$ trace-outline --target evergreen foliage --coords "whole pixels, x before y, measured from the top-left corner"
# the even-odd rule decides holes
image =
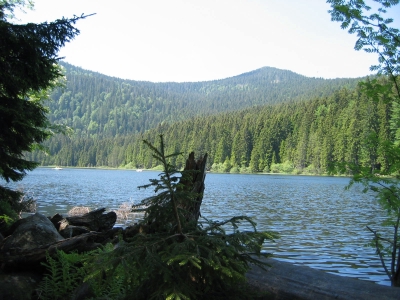
[[[26,212],[32,212],[36,206],[36,202],[31,198],[23,194],[23,192],[9,189],[10,188],[0,186],[0,215],[3,215],[7,216],[13,220],[15,220],[19,217],[19,213],[23,211]],[[2,223],[0,220],[0,232],[2,232],[4,228],[2,228]]]
[[[53,101],[49,104],[50,111],[49,118],[52,122],[63,123],[75,129],[76,138],[94,137],[99,139],[141,133],[162,124],[186,120],[196,116],[202,116],[234,111],[257,105],[274,104],[299,100],[306,100],[319,96],[328,96],[341,87],[355,87],[359,79],[336,79],[308,78],[289,71],[266,67],[226,79],[202,82],[173,83],[157,83],[137,81],[114,78],[86,70],[61,62],[60,65],[64,68],[67,81],[66,87],[55,90],[51,96]]]
[[[159,179],[152,180],[148,187],[154,187],[156,195],[142,201],[142,205],[150,205],[147,209],[147,217],[138,224],[139,232],[127,241],[120,240],[117,247],[111,252],[98,256],[88,265],[89,274],[100,274],[96,278],[108,282],[117,276],[126,288],[124,292],[127,299],[250,299],[254,294],[246,285],[245,274],[252,264],[263,266],[266,264],[256,257],[265,257],[269,255],[262,252],[262,246],[265,241],[272,239],[277,236],[271,233],[257,231],[255,223],[249,218],[245,216],[237,216],[224,221],[203,220],[197,224],[185,221],[185,212],[182,208],[182,203],[188,201],[192,198],[191,193],[183,189],[179,179],[187,175],[178,172],[168,161],[177,154],[165,155],[164,150],[165,146],[161,135],[159,149],[147,141],[146,143],[153,152],[154,159],[159,159],[164,168]],[[244,222],[250,224],[254,231],[240,231],[240,225]]]
[[[58,50],[67,42],[74,38],[79,32],[73,25],[79,18],[57,20],[51,23],[17,25],[9,22],[6,17],[12,17],[14,8],[19,5],[24,5],[26,1],[1,1],[0,2],[0,126],[0,178],[10,181],[17,181],[23,178],[27,170],[31,170],[39,164],[23,156],[26,151],[30,151],[51,135],[51,127],[46,115],[48,111],[43,102],[49,88],[54,87],[56,81],[62,74],[57,64],[58,60],[57,55]],[[2,188],[1,193],[6,196],[0,200],[12,203],[10,208],[15,209],[19,206],[15,202],[21,200],[16,193]]]
[[[369,150],[370,161],[366,164],[362,164],[358,158],[346,159],[344,163],[336,165],[341,173],[345,170],[350,171],[353,175],[350,185],[360,183],[364,185],[364,192],[370,191],[374,192],[379,203],[387,212],[387,218],[382,225],[393,228],[392,236],[384,236],[369,226],[366,226],[373,235],[372,245],[379,256],[383,267],[391,282],[392,286],[400,287],[400,236],[399,232],[400,218],[400,150],[398,141],[400,93],[400,30],[390,26],[394,19],[384,18],[387,9],[399,4],[399,0],[388,1],[384,0],[377,0],[373,1],[379,6],[374,10],[363,1],[328,0],[332,8],[331,12],[332,20],[341,22],[342,29],[349,29],[349,33],[359,36],[355,46],[356,50],[364,49],[367,53],[378,53],[378,65],[372,66],[371,70],[376,71],[381,77],[360,84],[362,90],[368,98],[386,103],[385,112],[388,116],[384,125],[385,129],[379,135],[377,130],[383,126],[374,123],[371,115],[362,118],[372,123],[370,134],[364,136],[359,145],[353,147],[363,146]],[[354,134],[359,134],[359,128],[353,126],[352,130]]]
[[[255,107],[259,108],[267,104],[275,104],[311,100],[317,97],[327,97],[342,87],[354,88],[360,79],[339,79],[327,80],[320,78],[309,78],[287,71],[270,68],[264,68],[227,79],[193,83],[159,83],[143,82],[119,79],[92,72],[64,63],[59,63],[65,70],[67,80],[65,88],[59,88],[52,93],[48,117],[51,122],[64,124],[74,130],[74,135],[67,137],[61,135],[55,136],[43,144],[49,149],[50,157],[38,152],[26,156],[43,165],[58,165],[88,167],[104,166],[117,167],[127,164],[126,157],[130,155],[132,147],[142,146],[140,135],[151,128],[158,134],[162,127],[200,117],[207,117],[222,113],[226,116],[235,115],[235,111]],[[244,160],[248,161],[252,144],[245,143],[246,153],[241,156],[235,156],[231,164],[235,166]],[[243,147],[240,140],[246,137],[246,142],[250,142],[252,137],[247,131],[237,135],[235,147]],[[228,140],[220,145],[227,151],[233,142]],[[213,158],[219,163],[225,163],[225,157],[221,160],[218,155]],[[196,135],[191,132],[186,132],[186,137],[192,139]],[[135,140],[138,145],[132,145],[132,135],[136,136]],[[197,132],[203,130],[199,128],[190,128]],[[198,142],[192,142],[197,147]]]
[[[178,149],[186,153],[193,151],[200,154],[208,153],[209,157],[207,169],[218,172],[272,172],[272,164],[275,172],[326,174],[331,161],[343,162],[356,160],[365,165],[372,161],[378,168],[386,168],[385,156],[377,142],[364,143],[363,138],[372,134],[382,138],[391,136],[390,122],[394,112],[384,97],[374,100],[362,86],[355,89],[341,89],[330,96],[313,98],[307,101],[261,106],[215,115],[198,117],[170,124],[164,124],[139,135],[120,136],[104,139],[92,137],[70,139],[64,136],[56,137],[47,145],[52,155],[48,157],[34,152],[31,157],[44,165],[93,166],[152,168],[158,163],[146,150],[146,146],[141,142],[143,138],[155,144],[160,131],[168,142],[166,152],[175,153]],[[179,168],[183,167],[185,162],[182,156],[173,157],[171,162]],[[371,78],[365,82],[369,84],[388,82],[383,78],[378,80]]]

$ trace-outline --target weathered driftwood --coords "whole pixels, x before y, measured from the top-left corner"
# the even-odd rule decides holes
[[[105,208],[101,208],[85,214],[78,216],[72,216],[64,218],[62,215],[57,214],[50,218],[50,220],[61,235],[65,238],[69,238],[86,233],[93,231],[106,231],[112,229],[116,221],[117,217],[116,213],[112,211],[104,215]]]
[[[67,253],[72,252],[70,251],[84,252],[96,249],[105,244],[113,241],[118,234],[123,229],[119,228],[115,228],[106,232],[91,232],[71,238],[48,244],[32,249],[26,249],[14,248],[10,249],[6,252],[0,252],[0,261],[4,269],[30,269],[34,266],[37,266],[44,261],[47,253],[51,256],[55,254],[56,250],[61,250]]]
[[[339,299],[344,300],[372,300],[376,299],[383,300],[391,300],[400,299],[400,289],[395,287],[385,286],[370,282],[331,274],[325,271],[313,269],[307,266],[298,266],[288,262],[279,261],[272,258],[264,259],[271,267],[266,271],[254,265],[246,274],[249,283],[253,288],[270,294],[266,299],[285,300],[335,300]]]
[[[116,221],[117,217],[116,212],[112,211],[104,215],[105,208],[101,208],[96,210],[92,211],[81,216],[75,216],[67,217],[68,225],[77,226],[82,226],[87,228],[91,231],[98,231],[96,232],[106,231],[112,229]]]
[[[110,230],[115,224],[117,218],[117,214],[113,211],[106,214],[104,214],[106,208],[101,208],[85,214],[78,216],[77,215],[64,218],[62,215],[57,214],[50,218],[50,220],[59,232],[64,238],[69,238],[86,233],[93,231],[98,231],[98,232]]]
[[[69,238],[77,236],[83,234],[89,233],[90,231],[87,227],[81,226],[80,226],[69,225],[64,228],[65,229],[59,230],[60,235],[64,237],[65,238]]]

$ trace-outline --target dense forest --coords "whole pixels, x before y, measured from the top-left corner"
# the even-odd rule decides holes
[[[202,82],[170,83],[158,83],[124,80],[81,69],[65,63],[60,63],[65,70],[66,78],[66,87],[57,89],[53,92],[48,103],[50,113],[49,118],[51,122],[64,124],[74,129],[76,138],[96,137],[102,139],[108,137],[124,136],[129,134],[142,133],[161,124],[185,120],[197,116],[202,116],[234,111],[250,107],[300,100],[308,100],[314,97],[321,97],[329,95],[339,88],[345,86],[349,88],[355,87],[358,80],[354,79],[339,79],[327,80],[319,78],[308,78],[292,72],[267,67],[227,79]]]
[[[144,138],[154,143],[159,134],[163,134],[169,151],[187,153],[194,150],[196,154],[209,153],[209,170],[221,172],[273,172],[325,174],[331,161],[351,161],[374,165],[378,168],[385,167],[384,156],[379,150],[378,144],[365,143],[367,135],[386,140],[391,135],[390,124],[392,110],[385,101],[374,101],[368,98],[354,79],[327,80],[304,77],[288,71],[266,68],[223,80],[195,83],[157,83],[128,81],[109,77],[64,64],[67,71],[67,87],[53,92],[49,118],[54,122],[64,122],[75,129],[75,134],[71,136],[56,135],[46,143],[51,155],[36,152],[29,154],[31,159],[38,161],[43,165],[54,165],[88,167],[104,167],[151,168],[156,166],[152,156],[142,142]],[[180,166],[184,163],[184,156],[179,157],[173,162]]]
[[[155,142],[159,134],[164,134],[169,153],[180,151],[186,153],[193,151],[199,154],[207,152],[210,156],[208,169],[223,172],[282,172],[325,173],[330,161],[350,161],[382,166],[386,163],[379,155],[378,145],[364,143],[365,137],[371,135],[387,139],[391,134],[390,128],[391,108],[384,100],[376,101],[370,99],[358,88],[351,90],[344,88],[327,97],[319,97],[304,101],[254,107],[232,112],[227,112],[206,117],[196,117],[171,124],[162,124],[142,134],[130,135],[99,139],[95,137],[79,138],[70,138],[66,136],[56,136],[48,144],[52,155],[48,156],[36,152],[32,158],[40,161],[44,165],[87,166],[104,166],[117,167],[121,166],[147,168],[155,167],[151,154],[143,144],[142,139]],[[179,166],[183,165],[184,155],[173,161]]]

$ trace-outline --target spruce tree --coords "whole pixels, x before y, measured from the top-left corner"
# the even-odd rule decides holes
[[[255,294],[246,284],[246,273],[252,265],[265,267],[267,263],[259,258],[270,256],[262,250],[263,243],[278,237],[274,233],[257,231],[255,222],[245,216],[234,216],[227,220],[215,221],[202,218],[192,212],[199,212],[204,185],[198,186],[203,180],[197,178],[205,176],[204,169],[207,155],[197,161],[196,166],[203,166],[198,169],[188,167],[188,163],[182,172],[169,162],[181,153],[166,154],[163,137],[161,134],[158,148],[148,141],[144,142],[151,150],[153,157],[163,168],[158,179],[151,179],[149,184],[141,187],[146,188],[154,188],[154,195],[143,200],[135,210],[145,210],[145,217],[135,225],[127,229],[124,237],[113,251],[97,257],[88,265],[89,283],[105,286],[116,277],[123,280],[125,288],[125,299],[252,299]],[[247,226],[251,230],[242,230],[241,226]],[[100,297],[102,291],[95,297]]]
[[[30,151],[51,135],[51,126],[47,118],[47,110],[43,102],[49,88],[53,86],[62,73],[57,63],[59,59],[57,55],[60,48],[79,34],[79,30],[73,26],[75,22],[86,16],[76,17],[69,19],[63,18],[50,23],[44,23],[36,24],[30,23],[22,25],[14,24],[9,21],[13,16],[13,12],[16,7],[25,5],[25,1],[10,1],[0,0],[0,7],[0,139],[0,177],[8,182],[21,180],[28,170],[32,170],[37,166],[36,162],[25,159],[24,152]],[[18,213],[21,208],[18,204],[21,194],[0,186],[0,215],[10,215],[10,210]]]

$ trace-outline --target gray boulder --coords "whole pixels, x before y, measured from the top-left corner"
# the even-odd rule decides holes
[[[9,251],[13,249],[23,250],[27,250],[39,248],[45,245],[51,244],[60,241],[64,239],[58,232],[51,221],[45,216],[41,214],[37,213],[36,214],[20,220],[15,224],[15,229],[12,234],[5,238],[0,244],[0,252],[4,253]]]

